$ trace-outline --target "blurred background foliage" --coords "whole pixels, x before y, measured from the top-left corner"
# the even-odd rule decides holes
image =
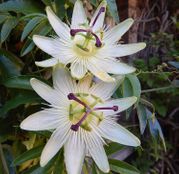
[[[136,17],[134,26],[137,25],[136,42],[143,41],[147,42],[147,48],[143,51],[130,57],[128,61],[137,68],[136,74],[127,74],[123,83],[113,96],[116,97],[125,97],[134,95],[138,97],[138,101],[136,105],[120,115],[119,122],[137,135],[142,140],[142,146],[136,149],[125,147],[115,143],[111,143],[105,147],[109,158],[111,173],[131,174],[148,173],[154,174],[161,173],[170,173],[177,174],[179,170],[179,159],[178,155],[179,139],[177,135],[179,128],[179,121],[178,117],[179,109],[178,105],[179,101],[179,75],[178,71],[179,67],[179,41],[178,37],[179,25],[179,4],[177,0],[145,0],[140,15]],[[35,77],[48,83],[51,78],[51,68],[45,69],[39,68],[35,65],[35,61],[47,59],[48,55],[43,52],[36,47],[32,40],[32,36],[35,34],[52,36],[54,33],[45,15],[45,7],[50,6],[63,21],[69,24],[71,19],[72,11],[75,0],[10,0],[6,1],[1,1],[0,10],[0,92],[0,174],[13,174],[17,173],[28,174],[44,174],[48,173],[61,174],[66,173],[63,157],[63,149],[43,168],[39,166],[39,157],[46,141],[52,133],[47,131],[35,132],[22,131],[19,127],[20,122],[29,115],[39,110],[44,106],[44,102],[32,89],[29,82],[30,77]],[[119,22],[119,16],[121,0],[107,0],[108,6],[106,21],[109,26]],[[101,174],[102,173],[88,157],[83,165],[83,173]],[[100,1],[98,0],[84,0],[84,5],[89,19]],[[125,42],[131,41],[123,37]]]

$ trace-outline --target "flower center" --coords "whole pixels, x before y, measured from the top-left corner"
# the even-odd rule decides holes
[[[75,42],[74,50],[78,55],[85,56],[90,56],[96,53],[98,47],[99,49],[102,45],[102,43],[100,39],[97,34],[92,31],[93,27],[98,19],[101,13],[105,12],[105,7],[101,7],[101,8],[96,16],[96,17],[93,22],[91,26],[89,26],[89,29],[71,29],[70,32],[71,36],[74,38]],[[81,36],[77,38],[76,37],[76,36]]]
[[[91,131],[92,129],[90,125],[92,124],[98,126],[103,119],[103,114],[102,110],[109,110],[118,111],[118,107],[117,106],[107,107],[95,107],[97,103],[102,103],[102,100],[98,97],[95,96],[91,94],[79,93],[75,93],[77,94],[69,93],[67,97],[71,102],[69,108],[69,118],[72,123],[71,129],[74,131],[78,131],[79,127],[80,127],[86,130],[87,131]]]

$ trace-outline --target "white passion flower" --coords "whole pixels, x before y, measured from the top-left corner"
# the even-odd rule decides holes
[[[59,62],[65,65],[70,64],[71,74],[74,78],[80,79],[84,77],[88,70],[90,72],[100,79],[104,81],[113,81],[114,79],[107,73],[116,74],[126,74],[134,72],[135,68],[129,66],[123,63],[116,59],[116,57],[120,57],[130,55],[139,51],[146,47],[146,43],[121,44],[117,42],[120,40],[122,35],[128,30],[133,23],[133,19],[130,18],[120,23],[113,28],[109,29],[103,25],[105,16],[106,6],[106,1],[102,1],[95,13],[90,22],[88,23],[87,17],[81,1],[77,0],[74,6],[71,23],[70,27],[59,19],[49,7],[46,8],[46,11],[48,19],[55,32],[57,33],[58,37],[52,38],[36,35],[33,36],[33,40],[38,47],[45,52],[52,56],[52,58],[41,62],[36,62],[36,66],[47,67],[54,66]]]
[[[131,106],[137,101],[136,97],[131,97],[119,99],[111,99],[112,95],[119,85],[123,81],[123,77],[119,76],[115,77],[116,82],[106,83],[108,82],[99,81],[96,83],[92,82],[92,77],[89,75],[85,76],[83,80],[76,82],[70,75],[69,71],[68,71],[58,65],[54,67],[53,76],[53,88],[42,82],[34,78],[30,81],[33,88],[37,93],[41,97],[48,102],[50,107],[29,116],[20,125],[21,129],[33,131],[52,130],[53,132],[42,152],[40,160],[40,165],[43,167],[51,160],[63,145],[64,149],[65,162],[68,174],[80,174],[82,169],[83,162],[86,155],[91,156],[99,168],[104,172],[109,172],[109,163],[103,146],[105,143],[104,138],[124,145],[136,147],[140,145],[140,140],[126,129],[116,122],[117,114],[118,113],[125,110]]]

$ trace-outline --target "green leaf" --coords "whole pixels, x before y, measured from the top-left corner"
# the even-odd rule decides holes
[[[1,12],[14,11],[12,12],[27,14],[32,13],[43,12],[44,7],[41,5],[44,5],[38,2],[40,1],[30,0],[11,0],[4,2],[0,4],[0,10]]]
[[[12,61],[7,58],[3,56],[0,56],[0,74],[1,74],[3,79],[5,79],[9,77],[15,76],[19,76],[20,74],[20,72],[17,68]]]
[[[39,157],[43,149],[44,145],[42,145],[37,147],[36,147],[25,152],[19,156],[13,161],[13,165],[16,166],[21,164],[25,162],[26,161]]]
[[[178,69],[179,69],[179,62],[173,61],[169,61],[168,63]]]
[[[58,0],[53,1],[55,2],[55,6],[57,15],[62,19],[64,18],[66,13],[65,4],[66,0],[59,0],[61,1]]]
[[[1,14],[0,17],[0,24],[4,22],[8,16],[7,14]]]
[[[127,78],[125,78],[124,81],[121,86],[122,88],[122,93],[123,97],[129,97],[134,95],[133,92],[132,84],[131,83],[129,79]],[[132,108],[130,108],[126,110],[126,118],[128,119],[132,110]]]
[[[122,91],[123,97],[128,97],[133,96],[133,91],[131,83],[128,78],[125,78],[122,84]]]
[[[6,113],[12,109],[13,109],[23,104],[31,103],[36,102],[40,102],[41,100],[39,96],[34,92],[28,91],[21,93],[18,94],[14,97],[6,102],[0,109],[0,117],[4,118],[6,117]]]
[[[28,39],[25,43],[21,50],[21,54],[20,52],[21,57],[25,56],[27,54],[31,51],[32,51],[32,50],[35,46],[35,45],[32,40]]]
[[[107,0],[108,8],[109,6],[109,11],[111,15],[114,19],[116,23],[119,23],[119,17],[118,12],[117,5],[115,0]]]
[[[7,38],[11,32],[13,28],[15,28],[18,23],[18,19],[15,17],[9,16],[4,23],[1,29],[1,43],[3,43]]]
[[[123,161],[116,160],[114,159],[110,159],[109,162],[111,170],[118,173],[123,174],[140,174],[140,171],[139,173],[138,169],[131,165]]]
[[[24,64],[21,59],[11,52],[2,48],[0,48],[0,55],[4,56],[10,60],[18,69],[19,70],[21,70],[24,65]]]
[[[35,34],[44,35],[48,34],[51,30],[51,28],[48,23],[46,19],[45,19],[39,23],[31,33],[30,36],[31,37]],[[25,43],[21,51],[21,56],[23,56],[29,53],[35,46],[35,45],[31,39],[28,39]]]
[[[123,149],[125,147],[117,143],[113,142],[111,143],[110,144],[106,146],[105,150],[107,155],[111,155]]]
[[[2,84],[9,88],[13,88],[22,89],[32,90],[32,88],[30,84],[30,79],[34,77],[35,76],[27,75],[18,75],[20,76],[15,76],[7,78],[1,81],[1,85]]]
[[[23,32],[21,36],[21,41],[23,41],[34,28],[39,22],[40,24],[40,22],[43,18],[38,16],[36,17],[35,17],[28,22],[24,28]]]
[[[145,130],[147,123],[147,116],[146,109],[142,104],[138,104],[137,108],[137,112],[140,126],[140,133],[143,134]]]
[[[63,174],[65,169],[64,163],[64,159],[62,151],[60,151],[59,155],[55,163],[55,165],[53,171],[54,174],[58,173],[59,174]]]
[[[39,167],[41,166],[37,165],[22,173],[23,174],[47,174],[52,173],[51,170],[52,169],[54,164],[57,159],[58,156],[60,152],[56,155],[56,156],[51,159],[53,160],[51,160],[47,163],[48,164],[43,167]]]
[[[51,2],[53,1],[49,0],[40,0],[47,6],[51,6],[52,5]]]
[[[165,150],[166,152],[166,148],[164,136],[160,125],[158,121],[154,116],[153,118],[153,114],[149,111],[151,110],[146,109],[147,113],[147,117],[148,119],[150,132],[152,136],[156,139],[158,136],[158,134],[161,139]]]
[[[136,75],[132,74],[128,74],[127,76],[126,74],[126,78],[130,81],[132,87],[133,95],[134,96],[136,96],[139,100],[141,93],[141,87],[140,82]]]

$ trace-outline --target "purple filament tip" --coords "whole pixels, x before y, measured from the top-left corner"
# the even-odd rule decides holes
[[[75,99],[75,95],[73,93],[69,93],[67,97],[68,97],[69,100],[74,100]]]
[[[117,110],[118,112],[118,106],[114,105],[113,107],[98,107],[93,109],[96,110],[112,110],[116,112]]]
[[[83,106],[87,108],[91,108],[85,104],[85,103],[75,96],[75,94],[71,93],[70,92],[67,96],[69,100],[73,100],[77,102]]]
[[[81,32],[90,33],[94,36],[96,40],[96,45],[95,43],[96,47],[101,47],[102,44],[99,38],[96,34],[89,30],[83,29],[71,29],[70,32],[71,36],[75,36],[77,33]]]
[[[88,114],[92,111],[89,111],[85,112],[85,113],[81,119],[80,119],[78,123],[71,125],[71,129],[75,131],[78,131],[78,129],[86,118],[87,118]]]
[[[71,130],[76,131],[78,131],[79,127],[78,125],[71,125]]]
[[[113,106],[113,110],[116,111],[118,111],[119,107],[118,109],[118,106],[114,105],[116,106]]]

